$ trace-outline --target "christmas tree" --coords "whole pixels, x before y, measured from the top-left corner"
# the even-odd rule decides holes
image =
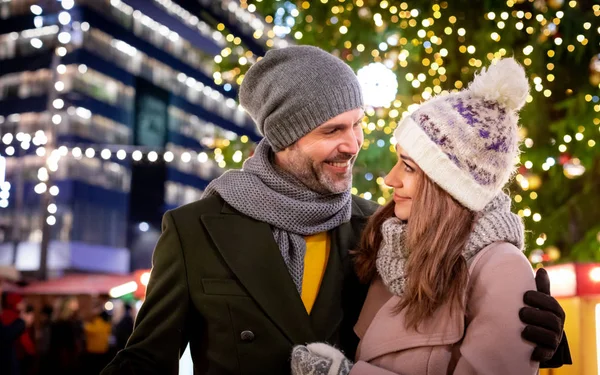
[[[600,261],[600,153],[597,145],[600,129],[600,5],[590,0],[469,1],[433,2],[428,1],[322,0],[309,1],[241,0],[239,9],[265,20],[255,27],[254,38],[266,48],[279,47],[287,43],[308,44],[318,46],[342,58],[358,72],[369,106],[363,123],[365,142],[355,168],[353,193],[383,204],[390,198],[391,190],[383,184],[383,178],[395,163],[393,131],[400,119],[419,103],[439,93],[461,89],[483,67],[504,56],[513,56],[525,66],[532,89],[520,119],[523,144],[518,173],[509,187],[515,208],[524,219],[527,230],[527,252],[533,264],[567,261]],[[229,32],[227,39],[230,43],[215,60],[220,65],[214,81],[239,85],[251,63],[260,57],[245,49],[240,39]],[[237,141],[215,151],[220,159],[232,160],[227,167],[239,167],[252,148],[247,142]],[[217,28],[227,33],[222,23]]]

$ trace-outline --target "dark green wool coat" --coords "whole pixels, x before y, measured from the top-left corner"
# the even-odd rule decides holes
[[[163,231],[153,256],[153,267],[145,301],[138,315],[134,331],[125,347],[101,374],[175,374],[179,359],[188,341],[197,374],[290,374],[289,358],[294,345],[324,340],[341,348],[353,359],[358,339],[352,330],[366,296],[367,286],[358,284],[348,251],[356,248],[360,234],[369,217],[379,205],[353,196],[351,221],[330,231],[331,251],[319,293],[311,314],[307,313],[285,265],[269,225],[240,214],[217,196],[201,200],[166,213],[163,220]]]

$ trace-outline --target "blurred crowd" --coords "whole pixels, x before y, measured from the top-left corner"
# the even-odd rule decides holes
[[[118,350],[122,349],[133,329],[134,321],[134,311],[130,304],[124,304],[118,317],[105,309],[105,304],[92,308],[91,312],[83,314],[80,307],[79,299],[75,296],[67,296],[54,299],[52,304],[43,304],[37,311],[32,305],[27,303],[24,297],[16,292],[4,289],[5,281],[0,275],[0,291],[2,297],[0,308],[0,361],[3,375],[68,374],[98,374]]]

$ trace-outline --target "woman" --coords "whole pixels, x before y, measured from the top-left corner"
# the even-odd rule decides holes
[[[467,90],[437,97],[425,103],[402,121],[395,132],[398,161],[384,181],[394,189],[394,199],[371,218],[356,256],[357,271],[361,279],[370,283],[370,290],[354,330],[361,339],[355,365],[336,349],[325,344],[295,347],[292,357],[293,374],[411,375],[436,374],[536,374],[539,363],[530,360],[534,346],[520,337],[524,326],[517,318],[524,292],[536,287],[532,268],[523,253],[523,226],[519,217],[510,212],[510,198],[501,191],[515,170],[515,161],[518,155],[518,110],[524,105],[529,89],[524,70],[512,59],[504,59],[475,77]]]

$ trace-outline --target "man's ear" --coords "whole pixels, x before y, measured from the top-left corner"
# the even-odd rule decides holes
[[[290,150],[290,146],[289,146],[284,149],[276,152],[274,152],[273,161],[276,165],[281,166],[279,167],[286,165],[289,158],[288,157]]]

